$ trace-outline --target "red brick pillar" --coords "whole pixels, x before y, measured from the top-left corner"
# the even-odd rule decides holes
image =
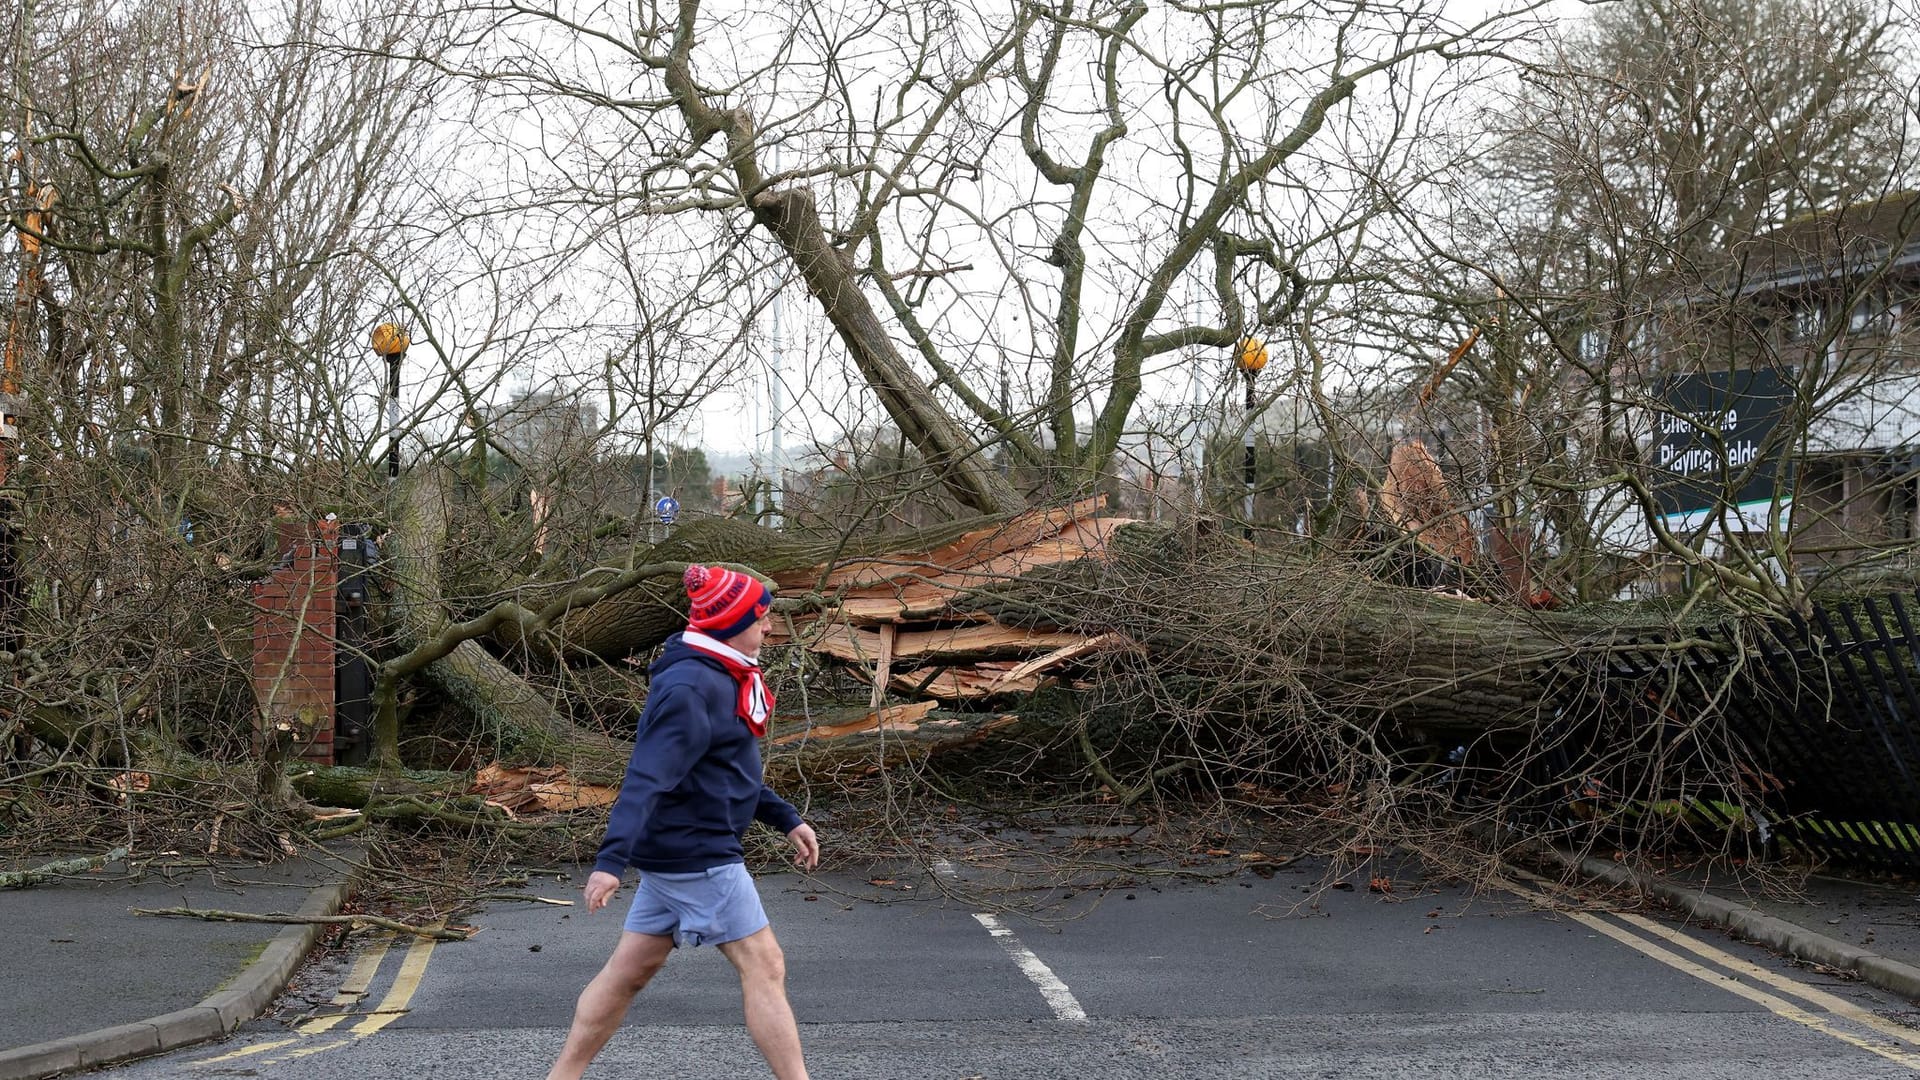
[[[288,530],[282,529],[284,563],[268,579],[254,584],[253,681],[259,708],[256,721],[261,739],[285,740],[289,755],[320,764],[332,765],[335,703],[335,605],[338,570],[338,524],[328,520],[288,538]]]

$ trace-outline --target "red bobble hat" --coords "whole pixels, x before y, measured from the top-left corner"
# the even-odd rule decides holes
[[[691,602],[689,628],[722,640],[733,637],[764,616],[771,606],[772,597],[765,585],[750,575],[717,566],[692,565],[685,571],[683,581]]]

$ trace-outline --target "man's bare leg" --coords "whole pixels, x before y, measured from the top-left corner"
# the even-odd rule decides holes
[[[579,1080],[589,1064],[616,1031],[636,994],[643,989],[673,951],[672,937],[623,932],[621,940],[605,965],[579,996],[570,1033],[559,1058],[548,1072],[548,1080]]]
[[[808,1080],[796,1024],[786,995],[784,955],[769,926],[741,940],[720,944],[718,948],[736,968],[741,980],[746,1023],[749,1033],[778,1080]]]

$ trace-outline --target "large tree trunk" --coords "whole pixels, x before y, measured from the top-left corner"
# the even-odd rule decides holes
[[[876,555],[932,553],[969,535],[1004,531],[1014,519],[991,517],[964,519],[913,531],[863,538],[799,537],[735,518],[700,518],[676,529],[672,536],[633,556],[636,563],[660,565],[723,564],[750,570],[782,586],[783,608],[834,604],[834,596],[815,593],[818,588],[834,594],[839,583],[828,584],[829,570]],[[658,575],[596,602],[570,610],[555,621],[551,641],[569,652],[615,661],[646,653],[686,625],[687,599],[677,571]],[[526,648],[540,653],[540,643],[528,641],[516,626],[503,624],[493,637],[504,648]]]
[[[1142,646],[1154,679],[1187,684],[1199,698],[1284,711],[1303,705],[1309,713],[1421,741],[1465,742],[1501,730],[1522,731],[1553,711],[1561,694],[1627,641],[1685,639],[1671,603],[1607,604],[1562,611],[1539,611],[1383,581],[1351,553],[1299,549],[1257,551],[1235,541],[1199,542],[1150,525],[1122,528],[1104,559],[1086,559],[979,589],[954,606],[985,611],[1004,624],[1125,635]],[[1698,607],[1687,618],[1688,627],[1719,623],[1732,613]]]
[[[876,544],[817,544],[728,519],[686,528],[624,574],[630,585],[543,623],[526,613],[450,627],[440,606],[413,600],[403,619],[416,668],[524,759],[563,763],[584,780],[617,778],[631,747],[573,724],[542,694],[471,638],[489,632],[510,645],[531,644],[613,660],[643,654],[685,621],[676,568],[695,561],[747,564],[778,579],[784,604],[800,608],[795,641],[823,662],[845,664],[873,688],[875,709],[887,691],[970,705],[934,723],[863,728],[829,722],[769,759],[811,772],[868,767],[960,742],[1013,736],[1031,723],[1002,730],[978,704],[1019,712],[1026,693],[1050,681],[1085,691],[1074,713],[1092,723],[1116,714],[1155,726],[1176,721],[1155,703],[1176,704],[1188,716],[1226,717],[1278,735],[1291,719],[1399,746],[1468,743],[1489,735],[1528,739],[1622,641],[1677,638],[1674,614],[1666,603],[1541,612],[1383,581],[1388,568],[1365,551],[1297,547],[1256,550],[1236,540],[1099,517],[1099,499],[1000,521],[969,522]],[[416,491],[400,554],[430,550],[443,527],[435,491]],[[434,575],[421,569],[409,576],[415,595],[433,595]],[[1725,614],[1695,610],[1691,625],[1718,622]],[[382,670],[396,680],[408,672],[391,660]]]
[[[1302,547],[1257,551],[1233,539],[1203,538],[1141,523],[1109,527],[1085,504],[981,526],[955,539],[950,530],[895,540],[885,558],[841,550],[831,564],[809,562],[823,553],[755,526],[733,521],[687,532],[649,557],[753,563],[785,581],[790,602],[812,596],[820,610],[800,623],[800,641],[822,660],[847,664],[870,679],[946,700],[1013,701],[1040,680],[1018,676],[1016,660],[1066,653],[1046,674],[1099,669],[1116,642],[1135,644],[1155,677],[1188,681],[1213,697],[1258,709],[1287,699],[1425,740],[1464,741],[1490,731],[1531,725],[1561,690],[1621,641],[1676,636],[1669,604],[1601,605],[1567,611],[1539,611],[1390,583],[1364,553]],[[558,635],[566,646],[610,659],[643,653],[683,624],[684,600],[663,580],[569,613]],[[1695,610],[1694,624],[1719,621],[1726,614]],[[980,678],[953,678],[977,663]]]
[[[566,651],[616,661],[648,652],[686,624],[689,603],[678,573],[666,573],[592,604],[566,612],[555,622],[553,639]],[[680,525],[671,536],[634,556],[641,564],[730,564],[768,576],[816,564],[829,557],[831,549],[819,542],[797,539],[760,525],[731,518],[705,518]],[[508,631],[495,637],[505,644],[519,644]]]
[[[376,709],[376,760],[388,766],[398,765],[398,685],[416,670],[472,716],[479,731],[490,733],[524,757],[567,764],[577,775],[595,780],[622,776],[631,747],[600,732],[582,728],[556,709],[551,699],[488,652],[476,639],[461,640],[435,659],[422,663],[416,657],[441,651],[431,646],[456,632],[439,600],[438,556],[447,535],[447,510],[438,474],[424,469],[412,479],[400,497],[393,528],[391,565],[398,567],[396,618],[403,654],[381,664],[374,693]]]

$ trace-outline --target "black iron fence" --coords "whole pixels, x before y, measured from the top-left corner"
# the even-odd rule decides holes
[[[1698,630],[1684,637],[1635,640],[1616,646],[1592,667],[1563,680],[1559,700],[1567,735],[1533,769],[1562,811],[1581,806],[1619,828],[1689,830],[1846,863],[1920,873],[1920,604],[1911,593],[1814,606],[1811,616]]]

